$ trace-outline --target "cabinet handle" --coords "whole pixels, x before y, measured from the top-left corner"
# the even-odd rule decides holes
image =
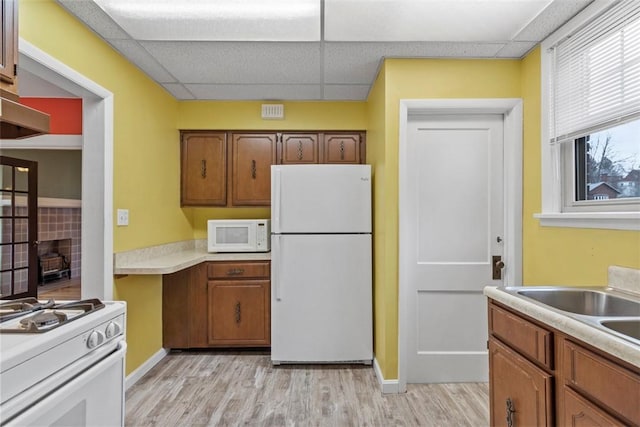
[[[341,141],[340,144],[340,159],[343,160],[344,160],[344,152],[345,150],[344,145],[344,141]]]
[[[302,160],[303,156],[303,146],[302,141],[299,141],[298,150],[298,160]]]
[[[206,178],[207,174],[206,160],[204,159],[202,160],[201,161],[201,176],[202,178]]]
[[[506,416],[507,426],[510,427],[514,427],[514,420],[515,408],[513,402],[511,398],[507,398],[506,403]]]
[[[230,269],[227,271],[227,275],[230,276],[241,275],[243,274],[245,270],[241,268],[233,268],[235,269]]]
[[[256,162],[257,161],[253,160],[251,162],[251,173],[252,179],[256,179],[257,170],[256,167]]]
[[[235,321],[238,325],[241,321],[241,306],[240,302],[237,302],[235,308]]]

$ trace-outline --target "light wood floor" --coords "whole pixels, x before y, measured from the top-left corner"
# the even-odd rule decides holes
[[[355,365],[287,366],[272,367],[269,354],[257,352],[172,352],[126,392],[126,426],[234,426],[238,425],[265,426],[488,426],[488,385],[484,383],[409,385],[407,393],[382,395],[372,367]]]

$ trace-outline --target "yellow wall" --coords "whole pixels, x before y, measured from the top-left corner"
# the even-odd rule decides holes
[[[606,266],[613,264],[640,268],[640,232],[543,228],[531,216],[540,210],[540,104],[539,49],[523,60],[472,60],[388,59],[382,67],[367,102],[286,102],[284,121],[262,121],[259,117],[259,102],[178,102],[52,0],[20,0],[20,36],[34,45],[110,91],[114,94],[114,208],[129,208],[131,225],[114,229],[114,248],[115,252],[205,236],[205,219],[217,217],[268,217],[270,212],[264,208],[221,209],[179,208],[179,129],[269,129],[276,130],[335,129],[364,129],[368,132],[367,157],[374,170],[374,262],[375,353],[385,379],[397,378],[398,330],[398,133],[399,100],[405,98],[469,98],[524,97],[524,284],[601,284],[606,282]],[[131,276],[115,281],[115,297],[128,301],[128,336],[127,373],[131,372],[161,348],[161,276]]]
[[[376,218],[374,248],[376,264],[375,270],[374,289],[376,313],[375,332],[376,341],[375,354],[385,379],[397,378],[398,369],[398,170],[399,99],[456,98],[509,98],[520,97],[520,60],[449,60],[427,59],[387,59],[375,85],[385,85],[375,90],[384,91],[384,142],[374,137],[374,144],[384,143],[384,147],[369,147],[369,150],[380,154],[371,158],[375,170],[381,169],[384,173],[375,180],[375,191],[385,199],[376,203],[374,213]],[[376,104],[371,110],[378,110],[379,94],[373,90],[370,101]]]
[[[385,208],[386,202],[385,194],[386,190],[385,169],[386,146],[385,89],[385,66],[384,63],[371,90],[367,102],[367,118],[369,125],[367,132],[367,160],[372,166],[372,181],[373,193],[372,197],[373,209],[373,280],[375,285],[373,290],[374,318],[374,352],[379,365],[383,366],[397,364],[397,354],[391,354],[385,351],[386,343],[390,340],[397,340],[397,327],[393,328],[395,315],[394,302],[397,306],[397,300],[391,289],[391,299],[384,293],[390,291],[384,287],[387,261]]]
[[[179,151],[176,122],[178,102],[166,92],[53,1],[49,0],[20,0],[19,5],[19,35],[30,43],[110,91],[114,94],[114,169],[113,188],[114,208],[128,208],[130,212],[130,226],[114,228],[114,251],[120,251],[192,238],[192,230],[188,219],[179,206]],[[161,348],[161,280],[160,276],[130,278],[115,281],[115,298],[127,300],[129,346],[127,357],[127,373],[131,371]]]
[[[541,212],[541,167],[540,116],[540,48],[537,48],[522,61],[522,96],[524,101],[523,194],[523,282],[527,285],[605,285],[607,281],[607,268],[610,264],[640,269],[640,232],[611,230],[541,227],[538,220],[532,217],[536,213]]]

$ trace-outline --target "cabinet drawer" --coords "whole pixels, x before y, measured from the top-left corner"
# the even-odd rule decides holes
[[[240,278],[244,279],[249,278],[269,278],[270,274],[269,261],[255,261],[251,262],[210,262],[208,265],[208,277],[211,279],[225,279]]]
[[[564,358],[563,365],[564,379],[573,389],[581,392],[591,400],[601,404],[635,425],[640,424],[640,375],[616,365],[612,362],[570,341],[564,340]]]
[[[540,363],[549,369],[553,369],[553,350],[552,346],[553,338],[553,333],[526,320],[517,315],[493,305],[489,305],[489,324],[490,332],[504,341],[525,355]]]

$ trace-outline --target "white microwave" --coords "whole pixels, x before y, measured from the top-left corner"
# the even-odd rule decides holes
[[[270,249],[270,220],[264,219],[253,219],[249,220],[207,220],[208,236],[208,252],[268,252]]]

